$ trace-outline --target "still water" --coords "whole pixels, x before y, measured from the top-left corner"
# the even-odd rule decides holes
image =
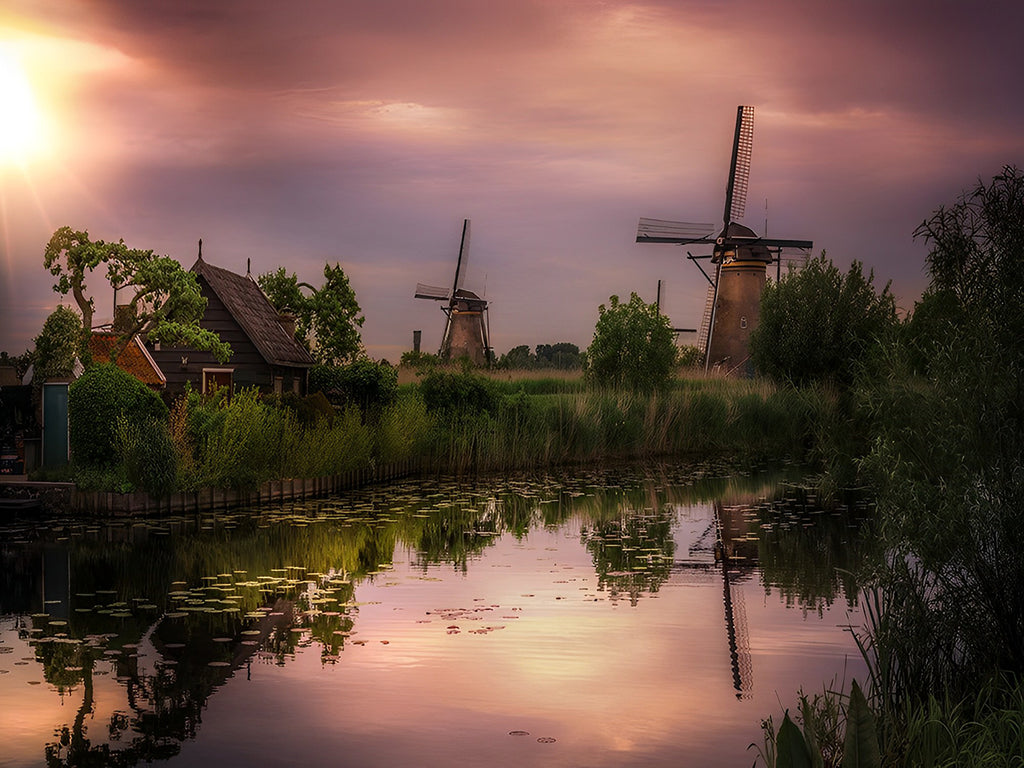
[[[820,691],[825,684],[864,675],[848,626],[861,624],[853,575],[863,554],[858,504],[822,511],[791,475],[774,472],[715,478],[722,470],[707,466],[660,466],[509,479],[407,482],[306,503],[199,516],[111,522],[55,520],[0,525],[0,766],[133,764],[156,760],[169,765],[344,766],[750,766],[763,718],[793,704],[797,690]]]

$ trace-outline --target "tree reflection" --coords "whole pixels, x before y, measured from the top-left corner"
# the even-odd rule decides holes
[[[205,707],[218,688],[258,663],[286,665],[303,649],[313,649],[325,665],[340,663],[358,625],[357,589],[391,565],[397,548],[405,547],[416,570],[444,563],[462,573],[504,534],[523,539],[532,530],[576,525],[593,565],[598,587],[613,602],[628,600],[632,606],[675,581],[723,584],[724,640],[729,649],[737,695],[748,695],[753,682],[739,584],[760,573],[766,590],[778,589],[788,603],[820,611],[840,594],[855,600],[855,570],[866,549],[856,537],[854,506],[836,513],[815,509],[815,499],[779,487],[777,476],[755,475],[708,481],[697,472],[655,466],[612,473],[581,472],[568,477],[514,478],[468,485],[428,482],[375,489],[349,497],[249,511],[104,524],[58,521],[19,530],[1,546],[0,606],[5,613],[36,614],[24,630],[46,681],[64,696],[82,696],[76,714],[45,746],[46,763],[53,766],[128,765],[172,756],[198,733]],[[109,715],[100,732],[87,732],[96,710],[96,676],[114,674],[126,705]],[[680,516],[695,507],[709,517],[709,541],[682,553],[676,539]]]

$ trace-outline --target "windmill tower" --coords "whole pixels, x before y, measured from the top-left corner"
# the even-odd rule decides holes
[[[642,243],[704,244],[713,245],[710,256],[688,256],[701,270],[709,284],[708,293],[698,343],[703,345],[706,370],[719,369],[729,372],[749,373],[749,337],[759,322],[760,299],[766,280],[767,266],[781,263],[783,249],[811,250],[814,242],[805,240],[771,239],[758,236],[754,231],[737,222],[744,216],[753,140],[753,106],[739,106],[737,110],[736,125],[726,192],[722,230],[714,237],[715,225],[640,218],[636,241]],[[698,262],[702,259],[710,259],[715,268],[713,279]]]
[[[487,364],[490,359],[488,302],[476,294],[461,287],[468,263],[470,236],[470,220],[465,218],[452,287],[449,289],[418,283],[415,294],[415,298],[444,302],[441,307],[447,318],[439,354],[443,360],[454,360],[465,357],[478,366]]]

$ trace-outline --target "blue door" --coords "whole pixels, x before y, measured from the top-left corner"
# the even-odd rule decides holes
[[[68,406],[68,383],[44,383],[43,388],[43,467],[61,467],[68,463],[69,455]]]

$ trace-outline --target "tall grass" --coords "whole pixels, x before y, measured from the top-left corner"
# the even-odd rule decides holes
[[[172,408],[166,428],[176,456],[177,488],[189,490],[204,486],[251,489],[268,479],[330,475],[368,466],[418,459],[439,471],[458,473],[514,470],[534,467],[653,457],[731,456],[746,461],[792,458],[802,460],[815,439],[815,423],[832,418],[833,399],[776,387],[762,381],[698,379],[652,394],[584,386],[578,376],[490,382],[484,406],[474,400],[438,405],[431,411],[416,385],[402,387],[395,402],[369,416],[352,407],[303,421],[293,411],[250,390],[207,399],[191,392]],[[532,380],[536,393],[528,394],[524,382]]]
[[[813,421],[827,417],[833,402],[825,397],[802,396],[759,382],[734,381],[706,386],[673,389],[648,395],[625,390],[587,389],[577,392],[506,398],[494,414],[455,412],[436,416],[431,438],[427,443],[427,456],[435,463],[457,472],[472,470],[506,470],[534,466],[660,456],[730,455],[749,460],[792,458],[802,459],[813,440]]]

